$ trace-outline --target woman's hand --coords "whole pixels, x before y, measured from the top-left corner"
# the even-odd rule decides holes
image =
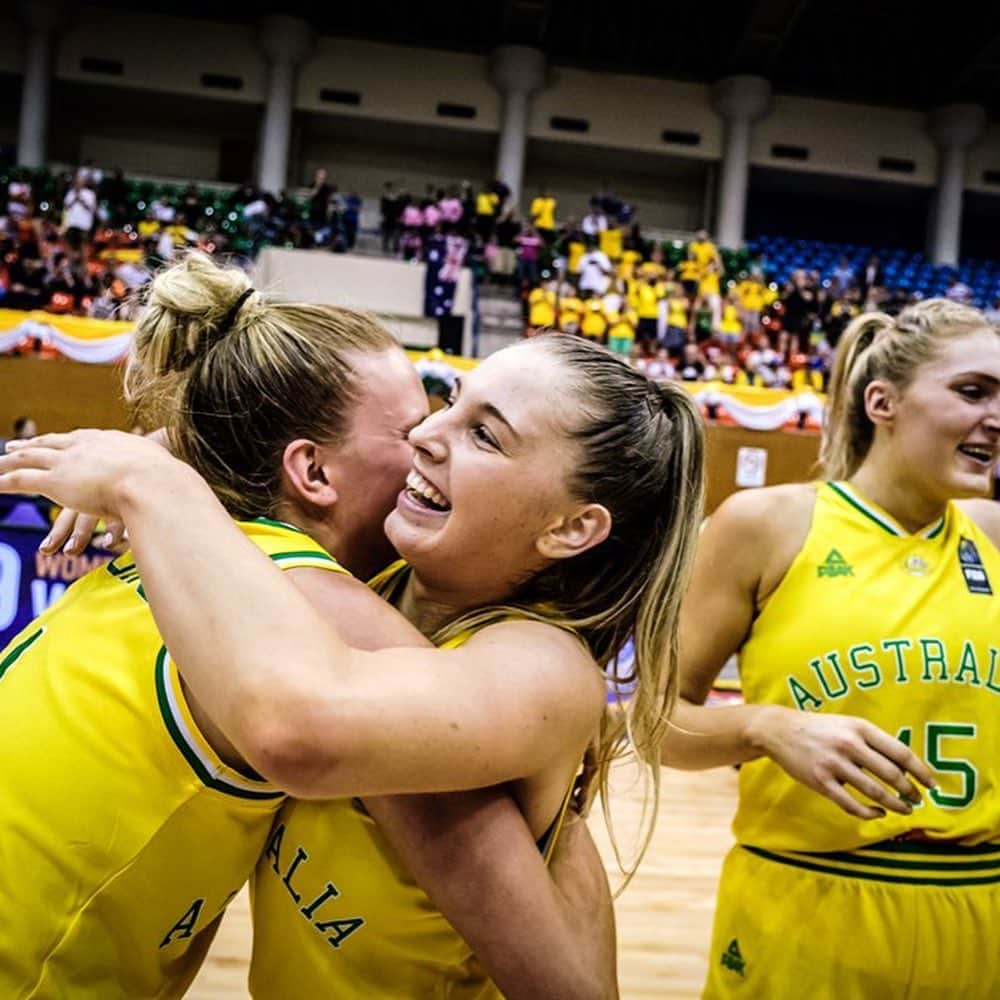
[[[936,783],[929,769],[907,746],[864,719],[844,715],[811,713],[778,706],[769,706],[756,716],[749,738],[793,778],[830,799],[851,815],[864,819],[880,819],[887,810],[906,815],[921,801],[921,793],[911,779],[911,775],[927,788],[934,787]],[[859,794],[874,805],[858,801],[848,788]]]
[[[64,508],[56,518],[48,534],[39,545],[40,552],[51,554],[61,550],[68,555],[79,555],[89,546],[101,518],[87,514],[83,514],[71,508]],[[105,533],[93,543],[95,547],[110,550],[118,549],[127,539],[124,522],[111,518],[105,524]]]
[[[7,454],[0,456],[0,492],[44,495],[61,506],[108,521],[120,521],[122,499],[129,483],[148,479],[164,465],[180,465],[154,440],[118,431],[79,430],[68,433],[43,435],[29,440],[7,442]],[[76,532],[82,536],[85,527]]]

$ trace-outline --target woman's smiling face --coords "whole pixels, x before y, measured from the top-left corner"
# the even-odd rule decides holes
[[[892,448],[895,460],[919,490],[933,500],[989,495],[1000,448],[1000,337],[994,329],[985,329],[950,340],[936,357],[918,368],[912,382],[900,393],[892,429]]]
[[[472,596],[481,601],[497,599],[548,563],[536,544],[549,525],[576,506],[567,487],[575,453],[559,414],[564,407],[565,370],[546,352],[527,345],[498,352],[457,381],[449,406],[424,420],[409,436],[415,450],[414,467],[385,525],[387,536],[401,556],[411,563],[421,580],[438,589]]]

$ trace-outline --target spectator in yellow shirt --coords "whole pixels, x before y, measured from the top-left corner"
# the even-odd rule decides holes
[[[743,326],[739,298],[735,290],[731,290],[727,295],[722,311],[722,316],[720,326],[720,333],[723,340],[730,345],[737,345],[743,339]]]
[[[759,333],[761,328],[761,314],[767,303],[766,298],[768,290],[762,281],[760,272],[755,270],[735,286],[742,312],[742,318],[745,330],[751,334]]]
[[[603,344],[608,326],[608,322],[604,314],[602,298],[593,292],[584,302],[584,309],[579,331],[586,339]]]
[[[652,275],[658,281],[666,281],[668,277],[668,271],[664,263],[664,255],[662,246],[658,244],[653,247],[651,252],[650,259],[641,263],[637,268],[637,272],[640,278],[646,278]]]
[[[535,228],[546,244],[551,245],[555,238],[556,232],[556,213],[557,201],[543,186],[539,195],[532,200],[530,208],[529,215]]]
[[[693,301],[698,294],[702,270],[698,261],[689,249],[688,256],[680,261],[677,266],[677,273],[682,286],[689,299]]]
[[[620,279],[629,280],[636,274],[637,268],[640,264],[642,257],[641,253],[634,249],[625,249],[617,266],[617,274]]]
[[[702,274],[707,272],[711,263],[716,263],[720,275],[723,270],[722,261],[717,248],[706,230],[702,229],[697,232],[695,239],[688,244],[688,254],[695,259]]]
[[[690,302],[680,286],[675,283],[668,287],[666,298],[667,308],[667,324],[665,338],[665,345],[671,357],[679,357],[683,347],[687,340],[690,321]]]
[[[623,252],[623,230],[616,226],[598,231],[598,241],[599,249],[613,262],[620,260]]]
[[[570,285],[567,293],[563,295],[558,301],[558,320],[560,332],[570,334],[580,333],[580,325],[584,309],[584,304]]]
[[[484,184],[476,196],[476,208],[475,225],[476,231],[483,243],[489,242],[494,232],[500,203],[499,196],[490,184]]]
[[[638,282],[635,288],[635,307],[638,319],[637,324],[637,336],[640,347],[645,354],[652,354],[658,339],[659,304],[665,290],[663,285],[651,273],[648,277]]]
[[[717,260],[711,259],[708,263],[699,281],[698,295],[703,305],[711,314],[711,328],[713,335],[719,333],[722,311],[721,286],[721,269]]]
[[[528,299],[529,314],[526,336],[533,336],[542,331],[554,327],[556,323],[556,315],[557,297],[554,282],[549,282],[544,285],[533,289],[529,294]]]
[[[631,358],[636,336],[635,327],[636,318],[634,313],[629,310],[608,314],[608,347],[611,352],[626,360]]]

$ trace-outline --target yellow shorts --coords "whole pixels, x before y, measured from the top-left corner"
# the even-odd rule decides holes
[[[850,853],[828,855],[780,854],[735,846],[727,856],[721,877],[704,998],[753,998],[757,1000],[996,1000],[1000,995],[1000,955],[995,924],[1000,911],[1000,846],[931,848],[925,844],[883,844]]]

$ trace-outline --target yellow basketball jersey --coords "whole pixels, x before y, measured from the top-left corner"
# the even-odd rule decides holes
[[[107,1000],[181,996],[197,971],[223,909],[246,880],[265,843],[283,794],[264,780],[243,775],[224,764],[198,730],[186,702],[176,668],[163,647],[130,552],[77,581],[58,602],[26,628],[0,656],[0,948],[0,995],[4,998],[61,998]],[[283,569],[309,566],[345,572],[316,542],[292,527],[263,520],[240,524],[245,533]]]
[[[908,817],[894,813],[868,822],[848,815],[830,801],[792,779],[770,759],[756,760],[740,768],[740,804],[733,828],[739,843],[776,851],[845,852],[897,838],[976,844],[1000,841],[1000,609],[1000,554],[985,534],[952,502],[940,520],[913,535],[905,531],[891,516],[844,483],[820,484],[809,534],[786,575],[754,623],[739,660],[746,701],[779,704],[803,710],[861,716],[907,743],[932,769],[939,784]],[[837,861],[853,867],[876,864],[861,851]],[[914,869],[924,862],[918,858],[903,863]],[[901,862],[890,860],[884,867],[891,872]]]
[[[272,833],[250,882],[255,930],[249,985],[255,1000],[286,1000],[329,996],[344,1000],[424,1000],[447,997],[456,1000],[500,1000],[500,995],[464,941],[417,884],[358,800],[304,802],[289,799],[280,811]],[[406,565],[398,562],[369,582],[373,588],[391,601],[404,580]],[[571,795],[569,789],[555,822],[538,843],[547,862],[558,836]],[[472,633],[466,631],[442,646],[453,649],[467,641]]]

